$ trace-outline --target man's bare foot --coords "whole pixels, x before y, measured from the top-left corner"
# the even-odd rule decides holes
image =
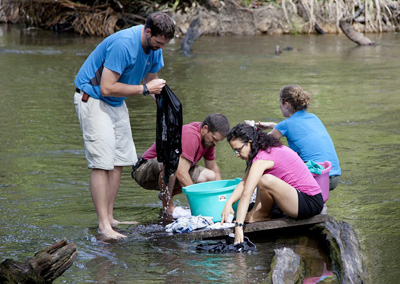
[[[111,226],[114,227],[118,227],[118,225],[136,225],[140,223],[136,221],[118,221],[114,219],[114,220],[110,222]]]
[[[176,207],[175,206],[171,206],[167,208],[162,208],[160,211],[160,218],[163,220],[169,221],[173,221],[174,220],[173,215],[173,213]]]
[[[160,217],[163,225],[166,225],[174,221],[174,219],[171,212],[171,214],[170,214],[167,212],[163,210],[160,210]]]
[[[270,220],[270,216],[265,215],[265,213],[261,212],[258,210],[250,210],[252,211],[248,212],[245,218],[245,222],[248,223],[260,222],[261,221],[266,221]]]
[[[99,238],[100,239],[103,241],[112,240],[117,240],[122,239],[128,237],[125,235],[121,234],[117,232],[112,229],[105,229],[101,231],[99,230],[100,235]]]

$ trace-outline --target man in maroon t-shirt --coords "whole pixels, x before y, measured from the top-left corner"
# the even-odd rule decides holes
[[[229,123],[226,117],[221,114],[218,113],[209,115],[203,122],[194,122],[184,125],[182,129],[182,153],[180,157],[178,167],[174,176],[171,176],[168,186],[165,185],[164,178],[163,164],[157,161],[156,147],[155,143],[145,152],[133,168],[132,176],[139,185],[145,189],[160,190],[159,197],[163,203],[163,213],[167,215],[175,218],[179,217],[179,212],[177,212],[172,200],[173,196],[182,192],[182,187],[188,186],[195,183],[199,183],[208,181],[221,180],[221,176],[219,168],[215,160],[215,147],[217,143],[225,138],[230,129]],[[204,168],[196,164],[204,157]]]

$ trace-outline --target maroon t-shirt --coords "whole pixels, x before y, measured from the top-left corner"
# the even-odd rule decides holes
[[[201,122],[193,122],[189,124],[183,125],[182,130],[182,139],[181,137],[182,145],[182,152],[181,156],[192,162],[192,166],[196,165],[203,157],[207,160],[215,160],[215,151],[214,147],[205,148],[201,141],[200,129],[201,131]],[[154,142],[153,145],[143,154],[142,158],[147,160],[157,158],[156,149],[156,145]]]

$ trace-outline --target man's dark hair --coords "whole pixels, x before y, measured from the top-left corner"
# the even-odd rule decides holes
[[[203,122],[201,126],[202,127],[206,125],[208,126],[208,130],[213,133],[217,132],[226,137],[230,129],[230,127],[228,119],[222,114],[218,113],[214,113],[207,116]]]
[[[162,12],[156,12],[149,15],[145,24],[145,29],[149,28],[151,31],[151,36],[155,37],[161,35],[168,39],[172,39],[174,37],[175,31],[175,24],[172,18],[166,14]]]

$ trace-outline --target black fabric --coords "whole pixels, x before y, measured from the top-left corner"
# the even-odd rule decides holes
[[[251,251],[256,249],[256,246],[247,238],[249,237],[244,236],[244,242],[239,244],[234,244],[234,237],[227,236],[226,240],[220,241],[216,243],[204,244],[200,244],[196,246],[196,251],[200,252],[219,253],[241,252]]]
[[[159,95],[156,95],[157,111],[156,136],[156,149],[158,162],[163,163],[165,171],[165,182],[168,184],[169,176],[175,173],[177,169],[182,149],[181,141],[183,117],[182,110],[182,104],[178,98],[166,84]]]
[[[274,203],[270,215],[271,215],[271,219],[278,218],[287,217],[287,215],[280,209],[276,203]],[[248,212],[250,212],[253,208],[255,204],[255,202],[251,202],[249,205]]]
[[[298,190],[297,189],[298,197],[298,215],[296,219],[297,220],[309,218],[314,216],[320,214],[323,208],[324,204],[323,198],[321,193],[318,194],[313,196],[308,195]]]

